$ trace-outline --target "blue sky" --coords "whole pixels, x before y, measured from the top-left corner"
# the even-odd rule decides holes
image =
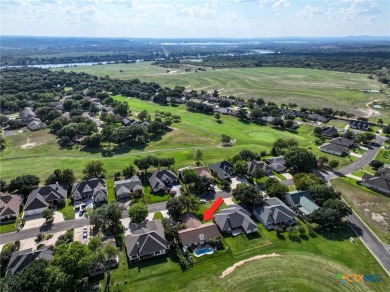
[[[26,0],[0,0],[1,22],[0,31],[2,35],[80,36],[103,37],[151,37],[155,38],[204,37],[272,37],[295,36],[315,36],[390,35],[390,0],[320,0],[314,1],[282,0],[170,0]]]

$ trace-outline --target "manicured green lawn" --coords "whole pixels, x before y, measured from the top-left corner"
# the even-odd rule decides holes
[[[70,220],[75,218],[75,213],[73,204],[71,199],[67,197],[66,204],[63,208],[57,210],[62,213],[64,217],[64,220]]]
[[[106,184],[108,192],[108,202],[112,202],[116,201],[115,191],[114,186],[114,179],[112,178],[107,178],[106,180]]]
[[[101,76],[108,75],[113,78],[124,79],[138,78],[142,81],[153,81],[167,87],[183,86],[189,89],[204,90],[211,92],[217,89],[225,96],[233,95],[246,98],[263,96],[266,101],[272,101],[278,104],[291,102],[292,98],[299,107],[322,108],[326,105],[330,105],[335,109],[354,113],[356,117],[360,115],[359,108],[364,108],[367,102],[375,99],[386,100],[385,95],[380,93],[367,93],[360,91],[367,88],[380,89],[378,81],[368,79],[366,74],[355,74],[321,70],[290,68],[269,68],[265,67],[259,68],[209,69],[204,72],[198,71],[185,72],[184,68],[174,68],[175,73],[166,74],[166,68],[149,65],[150,63],[143,62],[134,64],[120,64],[89,66],[82,67],[54,69],[67,71],[84,72]],[[385,115],[390,115],[385,111],[380,112]]]
[[[207,202],[199,205],[201,206],[196,214],[200,220],[204,223],[213,222],[209,220],[207,221],[203,221],[204,211],[210,209],[214,202]],[[222,203],[221,205],[215,213],[215,214],[219,213],[219,211],[228,207],[226,204],[227,203]]]
[[[281,180],[286,180],[286,178],[281,174],[275,171],[272,172],[273,174],[274,175]]]
[[[163,218],[163,216],[161,212],[156,212],[155,214],[154,212],[153,219],[154,220],[158,219],[162,220]]]
[[[16,231],[16,229],[15,222],[9,222],[11,223],[1,224],[0,227],[0,234],[2,234],[10,232]]]
[[[326,126],[333,126],[339,129],[344,129],[348,124],[348,122],[343,120],[333,119],[329,121],[326,124]]]
[[[281,291],[285,290],[292,291],[385,291],[390,283],[387,275],[369,252],[351,230],[345,229],[318,234],[315,238],[308,237],[296,243],[287,238],[277,238],[274,232],[268,231],[259,223],[259,235],[242,235],[235,237],[225,236],[225,241],[228,245],[231,252],[225,255],[225,251],[218,251],[217,256],[206,257],[204,261],[197,262],[192,269],[186,272],[181,271],[175,257],[172,253],[167,256],[158,257],[129,265],[124,252],[120,256],[119,268],[112,271],[110,285],[112,289],[120,291],[132,290],[137,291]],[[364,274],[380,274],[383,282],[377,283],[353,283],[342,285],[336,282],[337,273],[347,274],[351,273]],[[248,259],[256,255],[266,255],[276,253],[281,257],[265,258],[246,263],[224,278],[220,278],[222,272],[241,260]],[[102,289],[106,288],[105,278],[102,282]],[[349,237],[355,237],[354,242],[349,241]]]
[[[361,178],[366,174],[369,174],[365,171],[363,170],[359,170],[351,174]]]
[[[390,232],[389,234],[390,218],[389,214],[390,206],[390,197],[377,193],[363,186],[357,184],[355,180],[351,178],[345,177],[332,180],[332,184],[335,189],[341,192],[343,197],[352,208],[377,235],[384,243],[390,244]]]
[[[375,159],[387,164],[390,164],[390,150],[384,149],[380,149],[380,150],[375,158]]]

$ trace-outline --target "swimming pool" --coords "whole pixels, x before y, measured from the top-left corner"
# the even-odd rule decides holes
[[[214,249],[210,246],[202,246],[204,247],[199,247],[194,250],[194,252],[193,252],[196,257],[198,257],[209,254],[213,254],[214,253]]]

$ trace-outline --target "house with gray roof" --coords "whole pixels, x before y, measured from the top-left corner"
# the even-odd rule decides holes
[[[32,248],[20,251],[13,252],[10,258],[6,271],[6,275],[14,275],[23,270],[35,260],[40,259],[44,259],[50,261],[53,257],[53,247],[52,246],[48,247],[43,247],[35,251],[32,251]]]
[[[320,208],[316,203],[315,203],[310,191],[292,191],[294,192],[289,192],[285,197],[286,202],[289,206],[297,209],[304,216],[310,215],[312,213],[316,210]]]
[[[115,190],[115,194],[117,199],[126,199],[135,196],[142,196],[143,194],[143,189],[142,182],[139,178],[138,176],[134,176],[129,179],[117,181],[114,182]]]
[[[268,230],[272,230],[276,225],[283,226],[281,227],[292,225],[297,223],[296,219],[296,214],[283,202],[279,199],[275,197],[272,197],[267,199],[264,206],[258,206],[253,209],[253,214]]]
[[[0,219],[5,221],[8,220],[16,220],[19,214],[22,200],[20,196],[15,194],[13,195],[0,193]]]
[[[239,206],[234,206],[224,209],[222,209],[219,213],[214,215],[214,220],[217,225],[222,232],[232,233],[233,235],[237,235],[244,232],[246,234],[252,233],[257,231],[258,227],[256,223],[250,218],[251,214]]]
[[[66,202],[67,194],[67,188],[56,183],[57,184],[52,184],[33,190],[29,195],[26,203],[24,209],[24,216],[39,214],[44,210],[50,206],[58,204],[63,204]]]
[[[348,147],[352,147],[355,143],[355,141],[354,140],[343,137],[338,137],[329,141],[329,143],[334,144],[340,145],[350,148]]]
[[[27,128],[31,131],[35,131],[47,128],[47,125],[39,120],[40,119],[37,119],[33,121],[28,124],[27,123]]]
[[[361,184],[375,191],[386,195],[390,195],[390,168],[385,168],[379,171],[379,176],[373,176],[367,173],[362,177],[362,181]]]
[[[126,117],[122,119],[122,124],[125,126],[129,126],[137,123],[138,122],[134,119],[130,117]]]
[[[322,130],[322,135],[326,136],[327,137],[333,137],[338,134],[338,130],[334,127],[330,127],[326,126],[328,127],[323,127]]]
[[[324,122],[328,121],[329,118],[327,118],[323,116],[316,113],[312,114],[311,114],[307,117],[311,120],[316,121],[323,123],[326,123]]]
[[[349,151],[349,148],[345,146],[336,144],[329,143],[325,143],[318,147],[318,148],[320,151],[331,154],[335,155],[340,156],[348,155]]]
[[[32,108],[28,107],[25,107],[24,109],[19,112],[19,116],[21,121],[26,124],[28,124],[37,119],[36,116],[36,115]]]
[[[370,127],[370,123],[367,121],[353,120],[349,122],[349,127],[355,129],[367,131]]]
[[[217,175],[219,179],[223,180],[225,179],[229,179],[231,175],[232,176],[234,172],[234,168],[232,164],[229,162],[225,160],[218,163],[213,164],[209,164],[209,169]]]
[[[248,164],[247,172],[250,174],[257,168],[265,172],[267,175],[272,174],[273,169],[267,164],[265,162],[261,161],[248,161],[247,166]]]
[[[175,173],[171,170],[159,170],[155,172],[149,177],[149,183],[151,187],[152,192],[155,193],[162,191],[169,191],[172,187],[174,185],[179,183],[179,180]]]
[[[270,167],[274,170],[278,172],[284,172],[287,168],[285,165],[285,161],[284,156],[280,156],[278,157],[273,157],[266,160],[268,161],[266,161]]]
[[[92,179],[75,183],[72,188],[71,195],[74,201],[85,200],[83,199],[91,198],[95,203],[104,202],[108,202],[108,194],[105,180],[101,178],[92,178]]]
[[[125,237],[125,241],[126,251],[129,261],[132,262],[138,261],[166,254],[170,248],[170,244],[166,239],[164,233],[164,229],[161,220],[157,219],[159,220],[145,221],[140,224],[137,229],[133,231],[133,233]]]

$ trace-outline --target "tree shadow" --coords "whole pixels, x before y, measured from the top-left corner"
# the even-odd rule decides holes
[[[356,237],[356,234],[351,230],[353,229],[358,235],[362,235],[363,234],[363,230],[361,230],[361,228],[357,226],[352,223],[350,223],[350,229],[349,226],[345,223],[341,224],[343,225],[337,226],[339,227],[325,229],[325,228],[316,229],[316,233],[317,233],[322,236],[328,240],[338,241],[342,241],[350,239],[352,237]]]

